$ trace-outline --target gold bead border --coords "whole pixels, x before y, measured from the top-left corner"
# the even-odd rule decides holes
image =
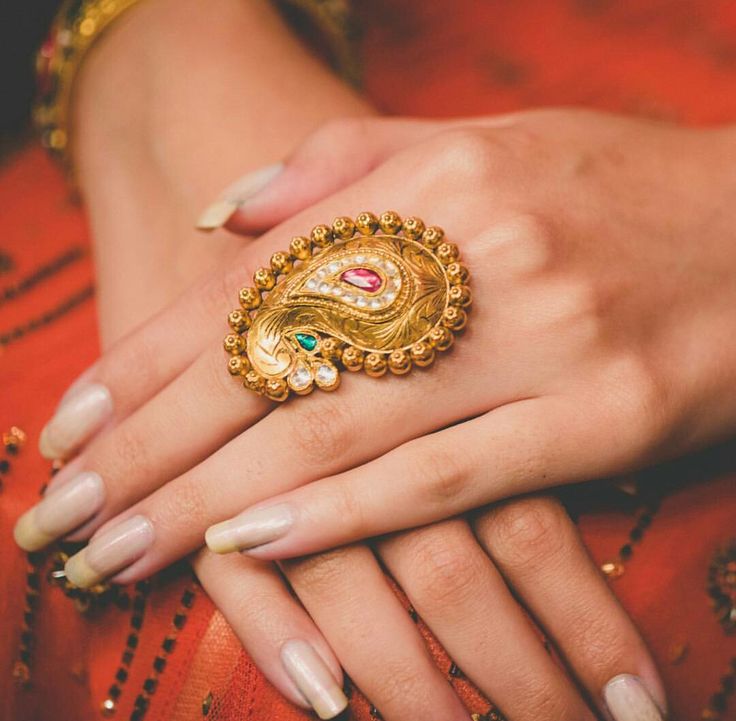
[[[346,216],[336,217],[331,226],[323,224],[314,227],[309,236],[297,236],[292,239],[288,251],[278,251],[271,256],[270,267],[257,268],[253,277],[253,286],[243,287],[239,293],[240,306],[227,316],[231,331],[224,339],[224,349],[230,356],[227,366],[231,375],[242,380],[244,387],[276,401],[286,401],[291,391],[286,379],[266,379],[251,368],[246,351],[247,333],[265,295],[274,288],[279,280],[300,268],[299,263],[307,261],[335,243],[349,240],[355,236],[399,235],[422,244],[444,267],[449,287],[448,303],[438,324],[422,339],[407,349],[368,353],[336,338],[320,338],[316,356],[352,372],[362,371],[374,378],[383,376],[389,371],[396,375],[407,374],[413,366],[426,367],[434,361],[437,353],[446,351],[454,344],[454,335],[466,326],[467,310],[472,301],[468,270],[461,262],[458,246],[446,240],[444,232],[439,226],[426,226],[422,220],[414,216],[403,219],[395,211],[386,211],[379,216],[364,210],[354,220]],[[335,383],[328,391],[336,388],[339,383]]]

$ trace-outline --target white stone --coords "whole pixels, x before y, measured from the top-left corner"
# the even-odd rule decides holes
[[[321,364],[316,371],[316,382],[321,386],[330,386],[334,384],[337,378],[337,370],[333,366],[326,364]]]
[[[301,365],[296,368],[290,375],[288,379],[289,385],[296,390],[302,390],[308,387],[313,381],[312,375],[309,369],[305,366]]]
[[[313,278],[307,282],[306,287],[311,290],[315,290],[317,287],[317,280]]]
[[[367,299],[364,297],[358,297],[356,303],[358,307],[366,307],[367,305]]]
[[[343,289],[338,286],[333,286],[332,291],[333,295],[337,296],[341,296],[343,293]]]
[[[327,283],[321,283],[319,287],[319,291],[320,293],[325,294],[329,293],[330,289],[331,286]]]
[[[331,273],[336,273],[340,266],[341,265],[337,262],[333,262],[328,266],[330,274]]]

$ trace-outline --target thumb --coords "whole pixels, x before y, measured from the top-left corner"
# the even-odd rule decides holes
[[[196,223],[199,230],[212,230],[224,226],[235,233],[252,235],[267,230],[298,212],[362,177],[379,165],[389,156],[407,145],[436,132],[440,126],[440,122],[414,119],[391,119],[371,117],[335,119],[313,131],[284,162],[263,167],[248,173],[224,190],[219,199],[205,209]]]

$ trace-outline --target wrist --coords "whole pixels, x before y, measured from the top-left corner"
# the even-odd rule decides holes
[[[242,240],[225,233],[213,233],[205,243],[193,227],[200,212],[228,183],[250,170],[282,160],[301,139],[331,117],[369,113],[368,105],[300,45],[267,0],[211,0],[146,0],[128,11],[93,48],[80,71],[73,99],[74,158],[80,189],[85,200],[96,249],[99,315],[106,343],[179,294],[199,275],[219,265],[242,245]]]

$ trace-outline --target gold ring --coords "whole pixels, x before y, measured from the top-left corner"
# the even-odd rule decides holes
[[[288,252],[277,252],[271,257],[270,268],[259,268],[254,275],[254,286],[239,290],[240,309],[232,311],[227,318],[232,331],[223,342],[230,356],[227,369],[249,389],[277,401],[284,401],[292,392],[304,396],[316,387],[329,391],[339,386],[340,370],[363,371],[376,378],[390,371],[398,376],[406,373],[414,366],[429,366],[438,352],[451,348],[455,334],[465,326],[472,295],[468,286],[468,271],[460,261],[458,246],[445,240],[443,229],[413,217],[403,220],[392,210],[378,216],[366,211],[355,218],[339,217],[330,225],[317,225],[308,236],[293,237]]]

